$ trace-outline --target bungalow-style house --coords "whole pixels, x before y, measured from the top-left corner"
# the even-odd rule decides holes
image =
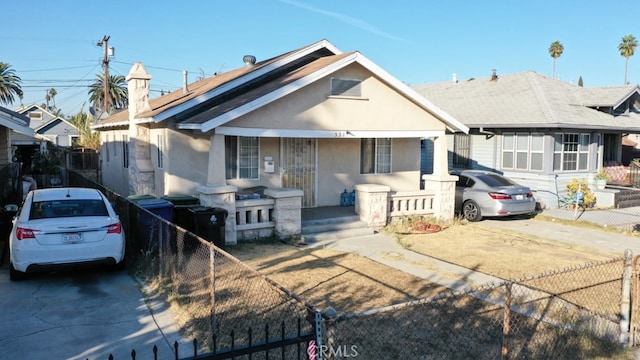
[[[22,107],[15,111],[26,116],[30,119],[30,127],[34,130],[36,134],[40,135],[56,146],[65,147],[70,147],[76,144],[79,137],[79,130],[73,124],[61,117],[54,114],[40,106],[34,104]],[[17,136],[14,140],[16,144],[30,140]]]
[[[183,89],[149,100],[149,85],[151,78],[141,63],[135,64],[128,75],[129,109],[113,115],[93,126],[101,132],[103,184],[124,195],[151,194],[155,196],[185,194],[198,197],[202,205],[225,208],[228,212],[225,230],[227,243],[234,243],[237,239],[275,235],[281,237],[300,235],[301,208],[340,206],[342,192],[356,190],[355,211],[372,227],[384,225],[390,216],[411,213],[417,213],[446,218],[453,217],[454,184],[457,177],[448,176],[446,132],[467,131],[467,127],[432,104],[358,52],[343,53],[328,41],[323,40],[266,60],[256,61],[255,56],[244,56],[244,66],[191,83],[185,81]],[[433,173],[424,178],[425,190],[420,190],[420,145],[424,138],[433,139],[435,145]]]
[[[449,148],[449,164],[452,169],[485,169],[500,172],[520,183],[531,187],[542,207],[557,207],[560,199],[566,192],[566,184],[574,178],[584,179],[593,184],[593,177],[602,166],[621,163],[623,135],[640,132],[640,92],[637,85],[584,88],[542,75],[532,71],[500,76],[494,71],[490,77],[481,78],[413,86],[414,90],[468,126],[470,130],[469,134],[457,133],[450,135]],[[612,182],[624,182],[625,172],[609,171]],[[596,193],[599,202],[609,197],[616,190],[606,189]]]

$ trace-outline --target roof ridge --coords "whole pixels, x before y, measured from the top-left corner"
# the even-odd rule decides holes
[[[538,74],[534,72],[525,72],[526,80],[531,84],[531,88],[534,92],[535,98],[539,106],[544,117],[548,120],[556,122],[558,118],[553,110],[553,108],[550,104],[544,91],[542,91],[540,83],[538,80]]]

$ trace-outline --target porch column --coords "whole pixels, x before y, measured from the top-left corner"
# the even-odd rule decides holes
[[[225,223],[225,244],[237,244],[236,211],[235,196],[237,192],[237,186],[226,185],[225,166],[225,150],[224,135],[215,134],[210,136],[210,147],[208,160],[207,179],[207,184],[196,187],[199,194],[200,203],[205,206],[223,208],[229,213]]]
[[[446,137],[444,134],[434,139],[434,159],[433,174],[426,174],[422,176],[424,183],[424,190],[434,192],[434,198],[433,209],[436,217],[445,220],[453,219],[454,215],[455,197],[455,184],[459,177],[453,175],[449,175],[448,166],[448,153]]]
[[[390,190],[389,186],[373,184],[358,184],[353,187],[356,191],[356,197],[355,212],[359,215],[361,220],[367,223],[368,226],[374,228],[381,228],[387,225],[388,211],[388,198]]]
[[[448,175],[448,157],[447,140],[445,134],[434,138],[434,142],[433,171],[433,175]]]
[[[266,189],[263,194],[275,199],[274,207],[272,215],[272,220],[275,224],[274,235],[281,239],[287,239],[296,238],[301,235],[301,207],[303,194],[302,190],[294,189],[284,189],[277,188],[273,189]]]

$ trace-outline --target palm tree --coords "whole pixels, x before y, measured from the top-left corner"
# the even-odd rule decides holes
[[[95,150],[99,150],[100,142],[99,133],[91,130],[90,125],[92,125],[92,121],[90,117],[81,109],[77,114],[71,117],[69,121],[75,126],[79,129],[80,135],[79,141],[79,145],[86,148],[90,148]]]
[[[125,109],[128,105],[128,92],[125,77],[121,75],[109,75],[108,84],[108,101],[111,109]],[[95,82],[90,87],[88,92],[89,96],[89,101],[97,108],[103,108],[104,94],[104,74],[98,74]],[[102,109],[107,111],[110,109]]]
[[[633,35],[629,34],[630,35],[623,36],[621,42],[618,46],[618,50],[620,51],[620,55],[626,58],[625,65],[625,71],[624,84],[626,85],[627,83],[628,61],[630,57],[634,55],[635,49],[638,45],[638,41],[636,39]]]
[[[556,76],[556,59],[560,57],[563,53],[564,49],[563,45],[558,41],[556,40],[550,44],[548,51],[550,55],[553,59],[553,77],[555,80]]]
[[[8,63],[0,62],[0,103],[8,104],[12,104],[16,98],[13,96],[17,96],[22,100],[23,92],[20,84],[21,78],[15,75],[15,72]]]
[[[56,92],[55,88],[51,88],[48,92],[47,96],[48,95],[53,104],[52,106],[54,110],[56,108],[55,99],[56,94],[57,96],[57,90]]]

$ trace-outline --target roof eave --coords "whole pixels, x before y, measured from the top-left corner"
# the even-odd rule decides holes
[[[256,70],[240,76],[205,93],[159,113],[154,116],[155,121],[159,122],[167,119],[215,97],[216,96],[277,69],[291,62],[316,51],[320,49],[325,48],[337,55],[343,53],[327,40],[321,40],[281,59]]]

